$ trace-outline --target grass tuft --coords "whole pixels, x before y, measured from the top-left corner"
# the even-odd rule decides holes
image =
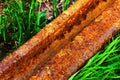
[[[62,9],[66,10],[69,4],[69,0],[65,0],[64,4],[64,8]]]
[[[4,39],[5,42],[7,39],[11,41],[11,40],[15,42],[16,41],[18,46],[20,46],[22,44],[32,36],[42,29],[43,27],[44,26],[45,26],[47,22],[46,11],[41,11],[43,12],[37,11],[36,12],[37,7],[41,6],[40,5],[37,0],[32,0],[28,2],[29,1],[19,0],[21,1],[14,0],[10,0],[12,1],[5,1],[6,6],[5,7],[3,10],[3,11],[5,14],[3,17],[1,14],[0,18],[1,22],[0,20],[0,37],[1,35]]]

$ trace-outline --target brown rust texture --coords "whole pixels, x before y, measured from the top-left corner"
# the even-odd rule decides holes
[[[67,80],[70,76],[71,75],[79,68],[91,57],[113,36],[119,29],[120,31],[120,0],[115,0],[113,4],[108,8],[97,18],[89,25],[76,36],[73,40],[73,41],[68,44],[64,47],[49,61],[40,69],[36,75],[31,77],[30,80]],[[76,25],[74,26],[78,26],[80,25]]]
[[[66,44],[71,41],[74,36],[78,33],[88,24],[102,12],[113,0],[78,0],[77,2],[66,11],[64,12],[57,18],[49,24],[44,28],[37,34],[31,39],[28,41],[22,46],[17,50],[11,54],[5,59],[1,62],[0,63],[0,79],[3,80],[8,80],[6,79],[15,80],[17,79],[22,80],[27,80],[30,76],[35,74],[40,67],[45,64],[48,60],[49,59],[53,56]],[[78,25],[80,26],[77,26]]]

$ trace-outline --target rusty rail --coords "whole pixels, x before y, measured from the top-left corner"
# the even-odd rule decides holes
[[[63,80],[67,80],[69,76],[76,71],[77,71],[80,66],[81,66],[101,48],[113,35],[114,34],[119,30],[120,30],[120,0],[115,0],[115,2],[108,8],[97,18],[88,26],[82,31],[68,44],[64,47],[49,61],[40,69],[36,75],[31,77],[30,80]],[[79,26],[78,24],[77,26]]]
[[[120,4],[116,3],[120,1],[120,0],[116,0],[112,6],[105,11],[103,13],[100,17],[96,18],[105,8],[115,0],[79,0],[75,3],[75,4],[71,6],[68,10],[64,12],[58,17],[44,28],[41,31],[28,41],[22,46],[10,55],[0,63],[0,78],[1,80],[5,80],[9,79],[12,80],[17,79],[22,80],[26,80],[30,78],[33,79],[37,79],[38,76],[38,80],[41,79],[48,79],[46,80],[53,79],[66,79],[74,72],[87,60],[97,51],[100,49],[103,44],[104,43],[112,37],[112,34],[119,30],[119,16],[118,11],[119,13],[119,8],[117,8],[116,5],[119,7]],[[95,18],[97,19],[83,30],[84,27],[90,23]],[[105,13],[113,11],[114,9],[115,13],[111,13],[110,16]],[[30,77],[33,75],[37,75],[36,76]],[[109,19],[113,19],[111,20],[109,22]],[[108,25],[106,24],[111,23]],[[97,49],[94,48],[98,47],[97,48]]]

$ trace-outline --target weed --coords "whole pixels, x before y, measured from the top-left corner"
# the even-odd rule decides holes
[[[66,10],[69,4],[69,0],[65,0],[64,4],[64,8],[62,9]]]
[[[54,18],[58,16],[59,14],[59,12],[57,6],[57,0],[53,0],[53,16]]]
[[[33,0],[30,2],[25,1],[23,0],[19,1],[15,0],[11,0],[10,2],[6,1],[5,4],[6,2],[6,6],[3,10],[3,11],[5,14],[4,16],[0,16],[0,18],[2,22],[1,21],[1,25],[0,29],[1,33],[0,35],[4,35],[3,36],[5,42],[7,37],[6,35],[11,36],[11,39],[15,41],[17,41],[18,46],[20,46],[22,44],[32,36],[38,32],[38,31],[42,29],[42,27],[46,25],[47,22],[46,11],[40,12],[41,11],[36,11],[37,7],[41,6],[40,5],[37,1],[38,0]],[[10,35],[7,34],[12,34]]]

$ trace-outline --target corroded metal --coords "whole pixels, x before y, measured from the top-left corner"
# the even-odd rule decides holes
[[[59,16],[49,24],[45,27],[37,34],[34,36],[22,46],[11,54],[1,62],[0,63],[0,79],[3,80],[8,80],[6,79],[14,80],[18,79],[19,80],[27,80],[31,75],[35,75],[36,72],[50,59],[54,60],[53,59],[55,58],[53,56],[56,54],[60,56],[62,57],[58,58],[58,62],[61,62],[59,59],[61,60],[65,58],[66,57],[66,59],[71,60],[71,65],[73,63],[72,60],[73,59],[77,61],[74,56],[71,56],[71,58],[69,59],[70,56],[63,56],[63,58],[62,59],[63,51],[62,53],[63,47],[66,49],[65,45],[69,44],[73,44],[70,46],[74,46],[72,39],[87,25],[94,19],[110,4],[115,0],[78,0],[77,2],[65,11]],[[66,62],[66,64],[60,65],[55,64],[56,65],[58,65],[50,68],[55,68],[57,71],[57,66],[60,67],[60,66],[64,68],[64,66],[68,67],[69,66],[66,66],[70,64],[69,62]],[[44,72],[48,73],[46,72],[45,68],[44,67],[41,73],[45,74]],[[64,78],[66,78],[71,75],[66,75],[65,74]],[[76,66],[81,66],[77,64],[79,63],[77,62],[76,62]],[[60,71],[64,74],[65,71],[64,70]],[[58,78],[60,78],[62,76],[58,74]],[[72,47],[68,50],[72,50],[74,48]],[[75,56],[78,57],[79,58],[81,54]],[[53,74],[53,79],[55,77],[55,73]],[[75,70],[73,66],[73,70],[75,71],[76,69],[76,67],[75,66]],[[71,70],[69,74],[72,74],[73,71],[72,72]],[[48,62],[46,65],[47,65],[50,63]],[[47,76],[45,76],[46,78],[47,80]],[[51,79],[52,77],[52,76],[50,76]],[[84,31],[85,30],[81,31],[84,32]],[[44,76],[43,79],[45,79]],[[86,48],[87,50],[87,45]],[[54,66],[54,61],[53,64]],[[75,64],[72,65],[74,66]],[[59,69],[58,72],[59,74]],[[56,78],[57,80],[57,75]],[[104,40],[103,38],[102,40]],[[77,52],[76,54],[78,54]],[[49,74],[48,77],[49,78]],[[87,33],[86,34],[87,36]],[[79,38],[78,39],[79,41]],[[85,43],[84,44],[85,46]],[[72,67],[71,68],[72,70]]]
[[[109,40],[113,35],[114,34],[119,30],[120,30],[120,0],[115,0],[115,2],[108,8],[97,18],[88,26],[83,30],[68,44],[64,47],[49,61],[40,69],[36,75],[31,77],[30,80],[67,80],[70,76],[71,75],[76,71],[91,57]],[[80,25],[75,25],[78,26]]]

